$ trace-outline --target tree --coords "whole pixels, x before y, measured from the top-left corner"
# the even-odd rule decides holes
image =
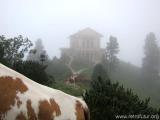
[[[100,75],[103,80],[109,79],[108,78],[108,77],[107,73],[104,68],[103,66],[102,68],[102,64],[97,64],[94,68],[92,75],[92,81],[97,81],[97,80]]]
[[[71,58],[67,55],[65,54],[63,54],[60,59],[61,59],[64,64],[68,64],[69,63]]]
[[[71,72],[67,65],[60,59],[59,59],[56,57],[55,56],[52,60],[48,60],[47,62],[48,68],[47,66],[46,71],[49,75],[50,74],[54,76],[56,80],[64,80],[69,76],[71,75]]]
[[[92,75],[98,78],[92,80],[90,88],[83,97],[89,107],[91,116],[91,120],[114,120],[116,119],[116,115],[137,115],[141,114],[144,115],[149,114],[147,115],[156,114],[159,112],[157,110],[150,107],[149,106],[149,99],[141,100],[139,98],[136,94],[133,93],[131,89],[127,89],[127,90],[122,86],[121,86],[117,83],[112,83],[107,75],[108,74],[104,74],[108,77],[104,77],[102,76],[105,72],[102,66],[103,65],[97,65],[93,70],[103,74],[96,75]],[[92,73],[95,74],[95,72]]]
[[[45,72],[45,68],[46,70],[47,66],[45,66],[39,63],[40,62],[32,61],[21,61],[16,63],[15,63],[13,67],[13,69],[19,72],[29,78],[35,81],[36,82],[37,82],[44,85],[49,85],[53,83],[54,83],[54,77],[53,77]]]
[[[32,61],[37,61],[42,63],[47,60],[48,60],[48,56],[45,50],[44,51],[44,47],[41,39],[39,39],[35,42],[35,46],[34,49],[31,49],[27,57],[27,60]]]
[[[117,38],[112,36],[110,36],[109,41],[107,44],[106,51],[106,58],[108,65],[107,63],[108,68],[107,66],[108,70],[109,74],[110,73],[114,71],[116,68],[117,62],[118,64],[118,59],[116,55],[118,54],[119,50],[119,45],[117,41]]]
[[[4,36],[0,36],[0,62],[6,65],[11,67],[15,62],[22,61],[23,57],[24,59],[25,54],[32,45],[32,42],[27,38],[22,38],[24,37],[20,35],[17,37],[11,38],[7,38]]]
[[[143,78],[149,82],[150,80],[150,84],[152,81],[152,83],[159,79],[160,76],[159,75],[160,57],[160,52],[157,41],[156,40],[155,34],[151,32],[152,33],[150,33],[146,36],[144,50],[145,57],[143,58],[142,71]]]

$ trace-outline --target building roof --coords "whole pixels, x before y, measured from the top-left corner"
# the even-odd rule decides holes
[[[104,36],[94,30],[88,27],[89,28],[86,28],[77,32],[77,33],[71,35],[70,37],[74,37],[83,36],[92,36],[96,37],[94,36],[98,37],[102,37]]]

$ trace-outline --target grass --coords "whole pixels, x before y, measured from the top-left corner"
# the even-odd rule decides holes
[[[56,84],[51,86],[51,87],[62,91],[68,94],[75,96],[82,96],[86,88],[84,86],[80,85],[75,85],[77,86],[66,84],[65,83],[60,81],[61,82],[56,82]]]

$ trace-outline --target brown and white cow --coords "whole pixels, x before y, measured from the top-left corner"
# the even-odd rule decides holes
[[[87,106],[83,100],[67,94],[58,90],[47,87],[39,84],[33,81],[19,73],[15,72],[17,71],[12,70],[1,64],[0,65],[0,120],[89,120],[89,112]]]

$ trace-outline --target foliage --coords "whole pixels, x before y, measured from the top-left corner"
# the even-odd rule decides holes
[[[57,81],[60,80],[64,80],[69,76],[71,75],[71,71],[70,70],[66,65],[66,64],[63,63],[62,60],[55,57],[51,60],[48,60],[47,63],[48,66],[46,70],[47,73],[53,75],[56,81],[57,79]]]
[[[22,58],[23,60],[25,54],[32,45],[31,41],[27,38],[22,38],[24,37],[20,35],[17,37],[11,38],[7,38],[4,36],[0,36],[0,62],[6,65],[11,67],[15,62],[22,61]]]
[[[146,37],[144,51],[145,56],[143,60],[142,70],[142,74],[145,81],[146,80],[148,83],[149,81],[149,84],[153,83],[157,80],[160,80],[160,75],[159,77],[160,70],[159,72],[160,62],[160,52],[157,41],[156,40],[155,34],[153,33],[149,33]]]
[[[101,64],[97,64],[94,68],[92,75],[91,81],[92,80],[93,82],[94,80],[95,82],[100,75],[102,79],[108,79],[108,77],[105,70],[102,66]]]
[[[22,62],[18,62],[14,64],[13,69],[14,69],[27,77],[35,81],[36,82],[37,82],[44,85],[51,85],[49,84],[54,83],[54,78],[46,73],[45,70],[47,66],[45,66],[37,62],[33,61],[20,61]]]
[[[110,73],[114,71],[115,71],[117,63],[118,63],[118,59],[116,55],[118,54],[119,50],[119,45],[117,41],[117,38],[112,36],[111,35],[108,44],[107,42],[106,53],[106,58],[108,65],[107,64],[108,68],[107,66],[108,70],[109,74]]]
[[[141,76],[143,91],[153,98],[154,99],[152,99],[154,103],[158,103],[153,105],[155,105],[155,106],[160,104],[159,102],[160,98],[156,93],[158,93],[160,89],[159,90],[160,80],[160,68],[159,70],[160,66],[160,51],[157,40],[156,39],[155,34],[151,32],[152,33],[147,34],[145,41],[144,51],[144,55],[145,55],[143,59],[143,62],[141,72],[142,73]]]
[[[35,46],[34,49],[31,49],[27,57],[27,60],[34,61],[42,62],[42,63],[47,60],[48,60],[48,56],[46,52],[46,50],[44,50],[44,47],[41,39],[39,39],[35,42]]]
[[[110,74],[111,81],[114,82],[118,82],[126,88],[131,88],[134,92],[138,94],[138,96],[142,99],[146,99],[144,98],[150,97],[150,106],[158,108],[160,105],[160,101],[159,103],[160,98],[159,94],[158,96],[157,94],[160,89],[159,86],[160,82],[151,86],[151,84],[147,85],[149,86],[145,85],[148,84],[146,80],[145,82],[141,77],[141,67],[138,67],[130,63],[129,63],[119,60],[119,62],[117,66],[117,70],[114,72]],[[103,67],[105,67],[104,64]]]
[[[84,97],[84,98],[88,105],[90,110],[92,120],[115,120],[115,115],[121,115],[125,114],[127,115],[132,114],[130,115],[137,114],[156,114],[157,111],[149,106],[149,99],[141,100],[139,98],[136,94],[133,93],[131,89],[127,89],[127,90],[122,86],[121,86],[117,83],[111,83],[110,79],[107,76],[106,79],[102,79],[105,77],[98,76],[96,79],[92,80],[90,90],[87,91]],[[105,71],[102,72],[103,69],[102,66],[98,65],[100,67],[95,67],[95,70],[93,71],[102,71],[99,73],[105,73]]]
[[[61,58],[60,58],[64,64],[65,64],[69,63],[70,59],[70,57],[68,55],[64,54],[62,54]]]

